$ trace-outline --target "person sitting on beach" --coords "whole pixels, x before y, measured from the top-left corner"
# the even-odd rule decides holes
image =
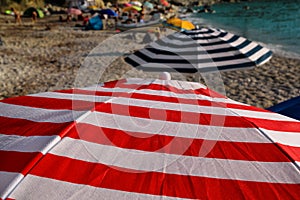
[[[141,14],[140,17],[139,15],[137,19],[138,23],[145,23],[144,16],[144,14]]]
[[[88,15],[86,15],[85,17],[84,15],[83,24],[85,26],[88,24],[89,20],[90,19]]]
[[[37,20],[37,12],[35,11],[33,12],[32,13],[32,23],[35,23]]]
[[[134,21],[132,13],[129,13],[128,18],[129,19],[126,19],[125,23],[128,24],[135,23],[135,19]]]
[[[15,23],[21,24],[22,23],[21,19],[21,15],[20,14],[15,8],[11,8],[11,10],[13,13],[15,17]]]

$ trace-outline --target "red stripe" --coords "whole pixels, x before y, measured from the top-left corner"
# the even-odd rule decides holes
[[[21,97],[11,98],[3,100],[1,101],[4,103],[12,104],[16,105],[32,107],[36,108],[53,109],[75,110],[79,111],[86,110],[90,110],[94,108],[94,107],[102,102],[96,103],[88,101],[77,100],[67,99],[59,99],[43,97],[31,96],[23,96]]]
[[[132,83],[128,84],[126,79],[122,79],[124,80],[119,80],[103,83],[105,84],[101,87],[108,88],[123,88],[128,89],[141,90],[146,89],[160,91],[170,91],[176,93],[183,94],[194,93],[206,95],[210,93],[210,92],[215,95],[218,95],[218,97],[224,97],[224,96],[218,93],[216,93],[206,88],[200,88],[195,90],[189,89],[183,89],[185,88],[180,89],[170,85],[165,84],[165,85],[155,83],[137,84]]]
[[[116,146],[122,148],[140,150],[144,151],[165,153],[189,156],[238,160],[258,161],[269,162],[291,162],[273,143],[255,143],[237,142],[217,141],[198,139],[194,139],[178,137],[167,136],[155,134],[151,134],[123,131],[115,129],[103,128],[87,124],[80,123],[70,130],[67,136],[72,138],[84,140],[90,142],[106,145]],[[236,134],[242,134],[241,132]]]
[[[180,89],[176,87],[166,84],[165,85],[153,83],[141,85],[142,84],[131,84],[133,83],[128,84],[126,80],[118,80],[116,81],[108,82],[104,84],[105,85],[101,87],[110,88],[122,88],[138,90],[143,90],[145,89],[159,91],[168,91],[179,94],[193,94],[209,96],[216,98],[226,98],[225,96],[221,94],[207,88],[201,88],[193,90],[194,89],[183,89],[185,88]]]
[[[25,152],[5,151],[1,151],[0,149],[0,156],[1,160],[0,171],[15,172],[21,173],[25,176],[31,168],[35,165],[38,160],[42,158],[43,154],[39,152]]]
[[[158,101],[163,102],[178,103],[196,105],[205,106],[209,106],[227,108],[233,108],[238,109],[255,111],[264,112],[271,112],[269,111],[251,106],[231,103],[216,102],[207,100],[192,99],[188,99],[176,97],[176,94],[174,95],[175,97],[171,97],[155,95],[145,94],[134,93],[120,92],[106,92],[96,91],[77,89],[73,89],[69,90],[66,90],[56,91],[61,93],[76,94],[90,95],[103,96],[107,96],[120,97],[137,99],[146,100]]]
[[[294,161],[300,162],[300,147],[297,147],[285,145],[277,143],[293,160]]]
[[[243,117],[245,119],[257,127],[266,129],[270,130],[286,132],[292,132],[299,133],[300,127],[300,122],[298,121],[282,121],[278,120],[262,119],[257,118]]]
[[[6,101],[19,104],[33,104],[31,105],[38,104],[33,107],[57,108],[55,109],[60,108],[75,109],[73,110],[80,109],[88,110],[91,109],[95,106],[99,105],[99,103],[93,103],[84,101],[80,101],[64,100],[47,98],[25,97],[20,97],[16,98],[13,98]],[[256,123],[254,124],[259,124],[261,128],[266,128],[271,130],[292,131],[297,132],[300,128],[300,122],[291,122],[277,121],[274,124],[274,120],[270,120],[251,118],[246,118]],[[207,106],[211,106],[213,104],[217,104],[212,106],[218,105],[222,107],[230,104],[222,104],[206,101],[198,102],[199,103],[203,103]],[[155,99],[151,100],[163,101],[165,97],[158,96],[154,96]],[[151,109],[151,112],[158,111],[157,113],[162,112],[161,110],[155,109]],[[201,117],[204,121],[207,115],[201,114]],[[176,97],[173,101],[181,103]],[[195,103],[195,100],[189,99],[190,103]],[[130,108],[122,106],[124,107],[126,112]],[[146,95],[135,94],[142,97]],[[144,108],[138,108],[144,111]],[[184,114],[183,111],[179,113]],[[19,103],[23,101],[25,103]],[[114,107],[118,107],[115,104]],[[139,107],[133,107],[134,109]],[[149,111],[145,113],[149,114]],[[280,127],[282,129],[276,129]],[[131,94],[126,94],[127,96]],[[280,126],[275,126],[278,124]]]
[[[191,94],[202,95],[214,98],[222,98],[227,99],[227,97],[208,88],[201,88],[194,90],[189,90],[179,89],[175,87],[168,85],[151,84],[142,86],[137,84],[126,84],[126,80],[122,80],[120,81],[115,81],[109,82],[105,84],[101,87],[112,88],[118,87],[121,88],[125,88],[134,89],[138,90],[145,89],[160,91],[168,91],[180,94]],[[218,103],[213,102],[213,104],[220,104],[221,104],[221,107],[235,108],[237,109],[250,110],[264,112],[271,112],[266,110],[259,108],[247,105],[236,104],[232,103],[223,104],[218,102]],[[212,103],[209,101],[205,101],[210,103]],[[210,107],[212,104],[209,104]],[[195,102],[195,100],[192,101]],[[200,105],[202,104],[197,104]]]
[[[120,97],[137,99],[146,100],[158,101],[162,102],[179,103],[197,105],[209,106],[213,105],[216,106],[220,106],[222,107],[226,105],[225,103],[213,102],[206,100],[187,99],[183,98],[173,97],[162,96],[158,95],[133,93],[121,92],[109,92],[95,91],[76,89],[71,90],[59,91],[57,92],[72,94],[81,94],[86,95],[105,96]]]
[[[0,134],[12,135],[27,136],[47,136],[58,135],[68,126],[73,122],[56,123],[46,122],[34,122],[29,120],[12,118],[4,117],[0,117]]]
[[[103,102],[85,101],[81,100],[65,99],[60,99],[43,97],[33,96],[20,96],[22,97],[9,98],[0,101],[6,103],[17,105],[27,106],[31,107],[49,109],[60,109],[79,110],[77,111],[84,110],[89,110]],[[97,96],[116,96],[133,98],[134,97],[138,99],[144,99],[157,101],[161,101],[163,100],[167,102],[179,103],[215,107],[231,108],[264,112],[269,112],[269,111],[254,107],[236,104],[228,103],[217,102],[213,102],[206,100],[202,100],[186,99],[171,97],[164,97],[155,95],[135,94],[132,97],[129,93],[111,92],[97,92]],[[83,92],[85,91],[79,90],[62,90],[59,92],[64,93]],[[95,92],[89,90],[88,94],[93,96]]]
[[[150,119],[157,120],[177,122],[215,126],[230,127],[257,128],[257,127],[266,129],[271,130],[287,132],[299,132],[300,128],[300,122],[296,121],[285,121],[265,119],[245,117],[241,116],[232,116],[209,114],[192,112],[165,110],[160,109],[143,107],[123,105],[117,104],[106,103],[95,108],[96,111],[127,116],[137,117]],[[213,106],[211,109],[214,110]]]
[[[243,199],[247,198],[252,199],[260,199],[264,198],[271,199],[297,199],[299,196],[300,184],[279,184],[245,181],[230,180],[182,175],[168,174],[157,172],[149,172],[135,171],[126,169],[114,168],[101,164],[96,164],[53,155],[48,153],[30,173],[39,176],[68,182],[118,190],[131,192],[187,198],[206,199]]]
[[[143,107],[123,105],[106,103],[100,106],[95,108],[96,111],[101,112],[113,114],[143,118],[156,120],[185,123],[206,125],[226,127],[235,127],[252,128],[255,126],[251,123],[250,123],[242,117],[238,116],[234,116],[216,115],[202,113],[186,112],[182,111],[164,110],[160,109]]]

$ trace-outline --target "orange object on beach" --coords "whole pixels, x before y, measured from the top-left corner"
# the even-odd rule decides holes
[[[169,19],[168,19],[166,23],[172,26],[173,28],[178,29],[190,30],[195,29],[195,26],[193,25],[194,24],[188,21],[179,19],[180,18],[171,18]]]
[[[169,3],[165,0],[161,0],[160,3],[164,6],[168,7],[169,5]]]

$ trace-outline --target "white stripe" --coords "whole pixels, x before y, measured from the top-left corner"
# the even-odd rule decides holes
[[[262,65],[269,61],[272,57],[272,55],[271,55],[266,59],[262,61],[262,62],[258,64],[258,66]],[[268,49],[265,50],[270,51]]]
[[[141,65],[148,63],[142,59],[134,54],[130,55],[130,58],[140,65]],[[135,67],[137,68],[140,66]]]
[[[231,61],[208,62],[204,63],[192,63],[184,64],[173,62],[175,63],[164,63],[164,64],[141,61],[134,60],[141,66],[151,69],[152,68],[161,68],[161,72],[162,71],[169,69],[170,72],[178,72],[173,68],[184,69],[200,69],[200,73],[201,71],[201,69],[209,69],[212,71],[220,71],[217,69],[217,65],[219,67],[228,65],[233,64],[242,64],[250,61],[246,58],[242,59],[238,59]],[[240,69],[246,68],[250,68],[248,67],[250,66],[245,67],[241,66]],[[254,67],[254,63],[253,66],[251,66],[249,67]]]
[[[208,44],[221,41],[221,39],[219,38],[215,38],[211,39],[203,38],[203,35],[197,35],[193,36],[189,36],[185,38],[191,38],[190,40],[183,38],[186,40],[184,41],[183,42],[181,38],[169,39],[170,40],[164,42],[167,42],[169,45],[169,43],[176,44],[180,43],[181,41],[182,45],[199,44],[198,45],[204,44]]]
[[[182,91],[193,90],[203,89],[207,89],[208,88],[204,85],[200,83],[196,82],[181,81],[177,80],[162,80],[157,79],[153,80],[152,84],[155,84],[165,86],[170,86],[178,89]],[[128,81],[124,84],[130,84],[130,80],[132,80],[133,79],[126,80]]]
[[[219,61],[203,63],[199,63],[198,65],[198,68],[203,68],[214,67],[218,66],[218,67],[230,65],[235,64],[241,64],[246,63],[250,61],[248,58],[242,58],[238,59],[231,60]],[[241,68],[248,68],[249,66],[246,67],[242,66],[238,67]],[[254,68],[254,63],[253,66]]]
[[[204,53],[199,54],[189,55],[181,55],[180,53],[176,55],[170,55],[156,54],[150,51],[146,48],[147,49],[141,49],[140,52],[149,57],[153,59],[160,59],[164,60],[166,59],[183,60],[188,60],[186,61],[192,60],[196,60],[196,58],[199,62],[203,62],[200,60],[205,59],[221,58],[233,55],[237,55],[240,53],[237,51],[231,51],[230,55],[228,52],[214,53],[210,53],[202,54]],[[201,51],[202,50],[201,47],[197,48]],[[131,56],[129,57],[133,59]],[[210,61],[213,62],[213,60]],[[176,53],[175,51],[174,53]]]
[[[165,70],[169,69],[172,72],[178,72],[173,68],[186,69],[209,69],[209,67],[211,71],[218,71],[217,66],[219,67],[224,66],[235,64],[243,64],[248,62],[251,61],[247,58],[238,59],[226,61],[211,62],[193,63],[184,64],[173,62],[175,63],[162,63],[164,64],[154,62],[150,62],[150,63],[143,60],[142,60],[134,55],[132,55],[132,59],[136,62],[141,66],[149,68],[149,69],[154,68],[161,68],[163,72],[164,68]],[[255,65],[253,62],[253,66],[249,66],[243,67],[245,66],[241,66],[238,68],[233,68],[236,69],[244,69],[246,68],[255,67]]]
[[[249,57],[249,59],[253,60],[254,61],[258,60],[259,58],[268,52],[269,52],[269,50],[265,48],[263,48],[261,49],[254,54]]]
[[[191,51],[195,52],[197,49],[197,47],[190,47],[180,48],[179,49],[180,45],[177,47],[163,46],[156,43],[152,43],[150,47],[166,51],[173,52],[178,52],[178,53],[182,52]]]
[[[136,90],[132,89],[131,92],[132,93],[138,94],[155,95],[165,97],[172,97],[186,99],[190,99],[205,100],[215,102],[229,103],[233,103],[239,105],[242,103],[238,102],[237,102],[231,99],[225,98],[220,98],[208,96],[206,95],[198,94],[190,92],[185,94],[186,93],[177,93],[170,91],[156,90],[144,89],[140,90]],[[105,91],[106,88],[99,88],[99,87],[95,90],[100,91]],[[88,91],[91,88],[87,88]],[[85,88],[82,89],[85,90]]]
[[[292,132],[294,133],[288,132],[284,132],[269,130],[261,128],[260,128],[263,132],[267,134],[274,142],[279,143],[285,145],[296,147],[300,147],[300,130],[299,128],[299,132]],[[300,123],[299,126],[300,128]]]
[[[28,137],[13,135],[4,135],[0,134],[0,150],[5,151],[9,151],[30,152],[40,152],[44,154],[51,148],[60,141],[60,137],[58,136],[32,136]]]
[[[125,98],[121,97],[113,98],[114,97],[104,98],[95,96],[87,95],[69,94],[57,93],[51,92],[53,93],[43,93],[36,95],[40,97],[57,98],[64,99],[89,100],[93,102],[103,102],[103,101],[115,103],[123,105],[139,106],[144,107],[163,109],[200,113],[214,114],[230,116],[241,116],[261,119],[278,120],[292,122],[297,122],[297,120],[278,114],[270,112],[265,112],[237,109],[220,107],[206,106],[201,106],[197,105],[180,103],[180,100],[178,103],[164,102],[147,100],[143,100],[131,98]],[[202,98],[202,99],[211,100],[211,98],[207,98],[207,96],[205,96],[194,94],[179,94],[173,93],[173,97],[177,97],[180,98],[184,97],[187,99],[195,99],[195,101]],[[155,94],[163,96],[164,91],[144,90],[131,90],[136,93],[143,94]],[[88,88],[89,90],[106,91],[110,88],[101,88]],[[226,99],[219,98],[221,101]],[[213,98],[214,102],[217,98]],[[226,103],[234,103],[230,101]],[[197,102],[194,103],[197,104]]]
[[[46,178],[32,175],[28,175],[20,185],[9,197],[15,199],[32,199],[47,200],[51,200],[70,199],[68,200],[75,199],[112,199],[116,200],[123,199],[132,200],[136,199],[155,200],[163,200],[161,199],[170,200],[181,199],[183,198],[178,198],[163,196],[159,196],[147,194],[128,192],[119,190],[115,190],[103,188],[99,188],[87,185],[77,184]]]
[[[223,39],[221,40],[227,41],[231,39],[233,36],[234,38],[234,34],[226,32],[228,33],[224,36],[220,38]]]
[[[171,86],[178,89],[183,91],[188,90],[194,90],[202,88],[207,88],[206,86],[200,83],[194,82],[183,81],[177,80],[169,80],[151,79],[147,79],[133,78],[129,78],[131,79],[126,79],[126,83],[125,81],[124,85],[128,84],[131,85],[131,84],[140,85],[146,86],[151,84],[155,84],[163,86]],[[118,88],[118,85],[117,86]]]
[[[37,122],[52,122],[59,123],[70,122],[72,121],[84,113],[85,111],[60,110],[45,109],[23,106],[18,105],[8,104],[0,102],[0,116],[5,117],[13,118],[24,119]]]
[[[213,43],[221,41],[220,40],[220,38],[208,39],[191,37],[194,38],[196,43],[200,45],[205,44]]]
[[[242,52],[244,54],[248,53],[250,51],[256,47],[258,46],[258,44],[253,42],[250,43],[241,49],[240,48],[240,52]]]
[[[180,46],[181,45],[186,45],[197,44],[199,45],[204,44],[208,44],[217,42],[221,41],[221,38],[217,38],[209,39],[205,38],[203,34],[201,34],[196,35],[191,35],[193,36],[188,35],[184,37],[178,37],[176,34],[176,37],[171,39],[172,38],[161,39],[165,42],[169,44],[175,44]],[[206,37],[209,37],[211,35],[206,35]],[[182,38],[186,40],[184,41],[182,41]],[[150,45],[152,45],[151,43]]]
[[[186,99],[190,99],[205,100],[214,102],[231,103],[239,105],[246,105],[239,102],[237,102],[227,98],[213,98],[208,96],[196,94],[188,93],[190,94],[184,94],[176,93],[169,91],[161,91],[145,89],[141,90],[128,89],[124,88],[114,88],[116,89],[108,88],[104,88],[96,86],[92,86],[94,87],[81,88],[81,90],[92,91],[99,91],[108,92],[106,91],[115,92],[133,92],[137,94],[158,95],[164,97],[174,97]],[[69,99],[82,100],[94,102],[104,102],[112,98],[115,98],[110,96],[106,98],[104,98],[101,96],[88,95],[74,94],[63,93],[51,92],[47,92],[45,93],[41,93],[33,95],[32,96],[44,97],[48,98]],[[122,97],[117,97],[117,98],[121,98]]]
[[[263,112],[247,110],[239,109],[230,109],[230,110],[240,116],[252,118],[262,119],[273,120],[277,120],[289,122],[299,122],[299,121],[292,118],[287,117],[276,113],[270,112]],[[276,123],[275,121],[274,123]]]
[[[3,199],[7,198],[7,197],[10,193],[22,179],[24,177],[23,175],[19,173],[9,172],[0,171],[0,198]]]
[[[50,153],[55,155],[62,156],[94,163],[94,162],[117,167],[136,170],[158,172],[162,173],[184,175],[237,180],[252,181],[274,183],[300,183],[300,178],[298,170],[292,163],[286,162],[268,162],[246,161],[198,157],[180,155],[168,154],[156,152],[147,152],[136,150],[120,148],[113,146],[102,145],[65,137],[59,145],[54,148]]]
[[[187,61],[191,59],[195,60],[196,58],[197,60],[198,56],[197,54],[193,55],[180,55],[180,53],[176,55],[168,55],[158,54],[154,54],[154,53],[150,51],[146,48],[147,49],[141,49],[140,52],[149,57],[152,59],[160,59],[164,60],[166,59],[183,60],[187,60]],[[207,57],[205,58],[209,58],[209,56],[205,55],[200,55],[204,57],[201,58]]]
[[[230,43],[231,45],[231,46],[235,47],[240,45],[241,44],[246,41],[246,39],[242,37],[240,37],[235,41]]]
[[[165,102],[161,102],[148,100],[143,100],[131,98],[126,98],[122,97],[112,98],[113,97],[105,98],[88,95],[69,94],[49,92],[47,93],[43,93],[35,95],[40,97],[57,98],[63,99],[82,100],[88,100],[94,102],[103,102],[104,100],[107,102],[115,103],[123,105],[138,106],[152,108],[164,109],[181,111],[188,112],[201,113],[214,114],[230,116],[239,116],[255,118],[262,119],[277,120],[293,122],[297,122],[297,120],[278,114],[270,112],[265,112],[246,110],[230,108],[219,107],[207,106],[202,106],[191,104],[186,104],[178,102],[178,103]],[[97,89],[91,87],[85,89],[101,91],[100,90],[104,91],[109,88],[101,88],[97,87]],[[198,100],[200,95],[195,94],[193,98],[191,94],[187,94],[189,95],[189,99],[193,99]],[[147,90],[138,90],[134,93],[143,93]],[[149,90],[149,92],[153,93],[153,90]],[[174,93],[174,97],[178,94]]]
[[[176,69],[176,68],[181,69],[192,69],[196,71],[199,68],[200,64],[194,63],[190,63],[184,64],[178,63],[174,61],[174,62],[171,61],[167,63],[162,64],[157,62],[151,62],[141,61],[138,57],[137,60],[135,60],[139,65],[140,66],[136,68],[142,67],[145,69],[151,70],[151,68],[156,68],[156,71],[165,71],[177,73],[179,72]],[[204,65],[203,65],[202,68],[206,66]],[[214,70],[217,71],[217,68]],[[211,64],[213,64],[212,62]],[[214,64],[213,66],[215,66]],[[211,67],[210,65],[209,67]]]
[[[70,93],[72,94],[67,93],[51,92],[44,92],[46,93],[41,93],[30,95],[28,96],[42,97],[49,98],[62,99],[79,100],[93,102],[104,102],[113,97],[109,96],[102,96],[90,95],[76,94]],[[94,92],[95,90],[97,88],[94,88]]]
[[[114,103],[122,105],[135,106],[149,108],[153,108],[166,110],[170,110],[186,112],[200,113],[199,118],[201,117],[201,113],[218,115],[229,116],[240,116],[253,118],[273,120],[289,121],[293,122],[297,122],[297,120],[278,114],[270,112],[263,112],[247,110],[237,109],[226,108],[222,107],[207,106],[203,106],[195,105],[198,103],[192,104],[186,104],[178,102],[179,103],[163,102],[153,101],[149,100],[145,100],[117,97],[119,98],[114,98],[109,100],[108,102]]]
[[[199,47],[201,47],[200,51],[216,50],[224,48],[226,48],[230,47],[230,45],[226,43],[225,44],[221,44],[208,46],[201,46],[187,47],[183,48],[178,45],[178,47],[163,46],[159,44],[155,43],[154,43],[150,45],[152,46],[150,47],[154,48],[171,52],[175,52],[177,53],[191,51],[196,52],[194,51],[199,51]],[[197,44],[195,41],[194,44]],[[166,45],[168,45],[167,43]]]
[[[156,134],[170,136],[174,136],[178,137],[213,140],[225,141],[246,142],[269,143],[271,142],[264,136],[255,128],[240,128],[224,127],[209,125],[201,125],[191,124],[176,122],[172,122],[149,119],[117,115],[97,112],[93,112],[85,118],[77,121],[79,123],[84,123],[89,124],[100,127],[107,128],[116,129],[131,132],[137,132],[149,134]]]

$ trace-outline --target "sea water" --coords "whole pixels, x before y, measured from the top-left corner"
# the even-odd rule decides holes
[[[300,59],[300,0],[267,0],[263,1],[258,1],[234,3],[228,3],[216,4],[211,7],[216,13],[200,13],[194,14],[189,18],[195,23],[208,25],[216,28],[220,28],[258,42],[269,48],[274,52],[281,55]]]

